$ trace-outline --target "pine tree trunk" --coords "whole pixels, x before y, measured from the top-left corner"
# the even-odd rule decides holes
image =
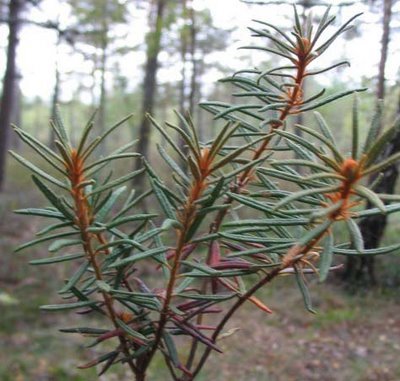
[[[182,67],[181,74],[181,79],[179,89],[179,111],[181,115],[185,116],[188,110],[187,95],[187,78],[186,74],[187,70],[188,36],[187,21],[188,17],[188,13],[187,4],[186,0],[182,0],[182,17],[184,24],[181,29],[180,42],[180,50]],[[179,147],[183,152],[188,153],[187,148],[183,139],[179,137]],[[184,123],[180,123],[180,128],[185,129]],[[186,164],[182,161],[181,165],[183,166]]]
[[[15,125],[20,127],[21,126],[22,118],[22,95],[21,90],[19,85],[20,83],[20,75],[17,74],[17,76],[14,82],[15,90],[15,105],[11,119],[11,123]],[[16,134],[12,134],[11,137],[10,145],[12,149],[19,149],[21,145],[21,141]]]
[[[381,44],[381,52],[379,66],[378,81],[376,94],[378,99],[384,99],[385,95],[385,73],[389,42],[390,40],[390,23],[392,15],[392,6],[393,0],[383,0],[384,13],[383,18],[382,28],[383,27],[382,33]]]
[[[198,81],[197,77],[198,71],[196,58],[197,36],[195,13],[192,3],[189,8],[189,16],[191,24],[190,27],[190,50],[192,69],[191,82],[190,86],[189,101],[189,114],[193,117],[194,108],[195,108],[197,89],[197,85]]]
[[[6,165],[6,158],[9,140],[10,125],[16,101],[16,89],[15,82],[17,74],[16,63],[16,55],[20,25],[19,17],[22,10],[24,1],[22,0],[10,0],[9,5],[9,32],[7,52],[7,58],[6,69],[3,84],[3,92],[0,104],[0,190],[3,190],[4,186]]]
[[[144,156],[147,156],[149,148],[150,134],[150,122],[146,115],[148,113],[152,113],[154,106],[156,86],[156,76],[159,64],[158,61],[158,56],[160,51],[164,12],[166,0],[158,0],[156,6],[157,6],[155,22],[154,21],[153,30],[148,37],[147,54],[147,61],[145,67],[145,72],[143,88],[142,114],[141,123],[139,127],[137,151]],[[144,176],[139,176],[136,181],[136,186],[139,188],[143,187]],[[135,165],[135,169],[139,169],[142,165],[141,160],[138,160]]]
[[[104,133],[106,129],[106,75],[108,55],[107,48],[108,50],[108,31],[107,14],[108,10],[107,1],[102,1],[102,12],[101,16],[102,18],[101,23],[102,27],[101,34],[101,47],[100,70],[101,74],[100,85],[100,97],[98,109],[98,123],[100,135]],[[100,155],[104,155],[106,151],[105,143],[103,141],[99,148],[100,150]]]

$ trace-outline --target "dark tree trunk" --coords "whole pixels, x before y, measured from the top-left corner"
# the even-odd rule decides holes
[[[374,286],[377,282],[375,272],[375,258],[371,256],[362,256],[358,257],[348,257],[345,270],[343,276],[346,282]],[[392,0],[384,0],[383,5],[383,17],[381,47],[381,53],[376,93],[378,99],[385,99],[385,72],[390,36],[390,28]],[[372,249],[378,247],[383,237],[387,221],[387,217],[383,215],[366,218],[360,222],[360,228],[364,241],[364,245],[366,249]],[[375,192],[393,194],[394,192],[398,176],[398,170],[396,164],[384,170],[382,180],[375,189]],[[399,132],[387,146],[384,153],[380,159],[383,160],[387,157],[395,153],[400,151],[400,134]],[[372,177],[369,182],[371,184],[374,180]],[[399,104],[398,114],[400,114],[400,102]],[[372,207],[368,203],[367,208]]]
[[[383,27],[381,42],[381,52],[379,66],[378,81],[376,93],[378,99],[384,99],[385,95],[385,72],[390,36],[390,23],[392,15],[392,0],[383,0],[383,18],[382,29]]]
[[[106,75],[108,55],[107,48],[108,50],[108,38],[107,34],[108,30],[107,17],[108,8],[107,5],[107,1],[104,1],[102,7],[102,16],[101,47],[100,70],[101,74],[100,85],[100,96],[98,114],[98,122],[99,130],[100,134],[103,134],[106,128]],[[105,143],[103,142],[100,146],[100,154],[103,155],[106,151]]]
[[[204,74],[205,70],[205,65],[203,60],[198,61],[197,70],[197,97],[196,101],[199,102],[201,101],[202,93],[201,83],[202,83],[201,79]],[[205,140],[205,134],[204,117],[203,119],[204,113],[199,106],[197,109],[196,116],[195,121],[196,119],[196,124],[199,135],[200,140]]]
[[[156,81],[156,76],[159,64],[158,61],[158,57],[161,45],[161,38],[163,23],[163,19],[166,2],[166,0],[158,0],[156,4],[156,15],[153,27],[153,31],[148,35],[147,42],[147,61],[145,67],[145,73],[143,87],[142,116],[138,135],[139,141],[137,147],[137,152],[141,153],[143,156],[147,156],[150,138],[150,123],[146,113],[152,113],[155,101]],[[144,178],[143,176],[139,176],[136,181],[136,185],[140,188],[143,184]],[[138,160],[135,165],[135,169],[139,169],[142,165],[141,160]]]
[[[187,4],[186,0],[182,0],[182,17],[184,24],[181,30],[180,43],[180,50],[182,67],[181,74],[181,78],[179,90],[179,111],[181,115],[185,116],[188,110],[187,93],[187,78],[186,74],[187,70],[187,66],[188,40],[188,30],[187,25],[188,13]],[[188,153],[183,139],[179,137],[179,145],[182,151]],[[181,122],[180,127],[185,131],[185,125]],[[182,166],[185,165],[184,161],[181,162]]]
[[[11,123],[15,125],[20,127],[21,126],[22,116],[22,95],[21,90],[19,85],[20,83],[20,75],[17,75],[17,76],[14,82],[15,90],[15,105],[11,119]],[[16,134],[12,134],[10,144],[13,149],[19,149],[21,145],[21,141]]]
[[[181,79],[179,89],[179,112],[184,115],[186,108],[186,85],[187,77],[186,79],[187,59],[188,43],[187,24],[186,26],[187,18],[187,9],[186,0],[182,0],[182,17],[184,24],[181,30],[180,37],[180,51],[182,67],[181,72]]]
[[[189,98],[189,114],[193,117],[194,108],[195,108],[197,90],[198,86],[198,78],[197,80],[198,70],[196,58],[197,36],[195,13],[192,3],[189,9],[190,27],[190,48],[191,62],[192,68],[190,89]]]
[[[10,0],[9,5],[9,32],[7,54],[7,60],[5,74],[3,82],[3,92],[0,104],[0,190],[4,189],[6,158],[8,146],[9,134],[11,120],[16,101],[16,89],[15,82],[17,74],[16,63],[16,54],[18,43],[18,38],[20,26],[19,16],[22,10],[24,1],[22,0]]]

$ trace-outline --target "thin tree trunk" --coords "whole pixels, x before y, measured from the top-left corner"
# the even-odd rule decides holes
[[[98,122],[99,130],[100,134],[103,134],[106,128],[106,74],[108,54],[107,50],[108,48],[108,40],[107,31],[108,33],[107,12],[108,8],[107,5],[107,1],[104,1],[102,7],[102,21],[101,50],[100,69],[101,73],[100,86],[100,94],[98,116]],[[102,155],[106,152],[106,148],[104,142],[100,146],[100,152]]]
[[[197,108],[196,117],[196,124],[200,140],[204,140],[205,138],[205,132],[204,119],[203,117],[204,113],[200,107]],[[200,102],[201,100],[202,94],[202,90],[201,85],[202,81],[201,79],[204,74],[205,70],[205,65],[203,60],[201,60],[197,66],[197,82],[198,80],[197,89],[197,97],[196,102]]]
[[[5,177],[6,163],[6,158],[8,145],[10,125],[16,98],[15,93],[16,92],[15,81],[17,75],[16,62],[16,53],[18,44],[20,24],[19,17],[22,10],[24,1],[22,0],[10,0],[9,5],[9,31],[6,69],[3,84],[3,92],[0,104],[0,190],[3,190]]]
[[[187,25],[188,13],[187,4],[186,0],[182,0],[182,17],[184,24],[182,27],[181,32],[180,40],[181,44],[180,49],[182,69],[181,72],[181,79],[179,89],[179,111],[181,115],[185,116],[187,111],[187,101],[186,96],[187,82],[187,78],[186,74],[187,70],[187,64],[188,42],[188,32]],[[183,139],[179,137],[179,146],[183,152],[187,152],[187,148],[185,147],[185,143]],[[180,123],[180,127],[185,130],[184,123]],[[185,165],[184,161],[182,161],[181,165]]]
[[[15,125],[20,127],[21,126],[22,114],[22,95],[21,90],[19,85],[20,81],[20,75],[17,74],[17,76],[14,82],[15,90],[15,106],[13,110],[13,114],[11,118],[11,123]],[[11,147],[14,149],[19,149],[21,145],[21,141],[16,134],[12,134],[11,137]]]
[[[381,52],[379,65],[378,80],[377,88],[376,93],[378,99],[384,99],[385,95],[385,71],[388,52],[388,48],[390,39],[390,23],[392,15],[392,4],[393,0],[384,0],[383,5],[384,9],[383,21],[382,27],[383,27],[381,42]]]
[[[161,37],[162,33],[164,12],[166,3],[166,0],[158,0],[156,6],[156,16],[152,32],[148,35],[147,48],[147,61],[145,67],[145,72],[143,88],[142,115],[139,129],[137,151],[144,156],[147,156],[149,148],[150,134],[150,122],[145,114],[153,112],[156,87],[156,76],[159,65],[158,58],[161,46]],[[139,176],[135,184],[140,188],[143,186],[144,176]],[[141,160],[138,160],[135,165],[136,170],[142,166]]]
[[[190,26],[190,51],[192,68],[190,89],[189,98],[189,113],[193,118],[193,111],[194,113],[196,95],[197,91],[197,77],[198,71],[196,58],[197,36],[195,13],[193,7],[193,0],[192,1],[189,8],[189,18],[191,23]]]

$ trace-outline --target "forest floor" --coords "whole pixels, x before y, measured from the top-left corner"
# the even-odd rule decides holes
[[[200,381],[400,381],[400,289],[389,282],[385,274],[393,276],[397,285],[400,265],[398,254],[378,270],[383,286],[371,291],[366,291],[350,294],[335,279],[321,285],[311,279],[311,288],[316,314],[311,314],[305,310],[300,294],[294,285],[293,279],[282,278],[258,295],[275,312],[267,316],[250,304],[245,306],[233,319],[227,329],[235,333],[218,342],[225,354],[214,354],[203,373],[198,377]],[[30,250],[25,254],[12,254],[12,248],[32,237],[37,229],[37,222],[12,214],[10,210],[42,202],[37,196],[18,189],[27,189],[29,178],[22,176],[9,192],[1,196],[0,244],[0,381],[98,381],[95,370],[78,370],[75,366],[86,362],[95,356],[95,350],[83,347],[89,342],[76,335],[69,335],[58,332],[59,328],[73,326],[78,316],[39,312],[39,305],[56,302],[57,280],[67,276],[68,272],[63,273],[59,266],[35,267],[28,265],[28,260],[43,255],[38,248]],[[169,381],[168,374],[161,369],[161,361],[149,371],[149,381]],[[100,381],[133,380],[118,370],[111,370]]]

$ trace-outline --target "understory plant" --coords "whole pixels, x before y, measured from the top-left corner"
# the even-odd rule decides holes
[[[10,152],[19,162],[33,172],[32,179],[49,203],[48,207],[17,210],[18,214],[43,217],[52,223],[36,234],[37,238],[17,248],[17,253],[38,244],[47,243],[50,256],[31,260],[32,266],[69,264],[70,275],[58,291],[60,303],[42,306],[41,310],[64,313],[75,311],[84,321],[87,315],[95,316],[78,327],[66,327],[60,331],[84,335],[98,356],[80,368],[96,367],[100,376],[117,364],[128,367],[136,381],[145,381],[147,370],[155,358],[163,358],[172,380],[194,381],[212,352],[221,357],[219,339],[233,333],[225,330],[227,322],[243,304],[248,303],[268,314],[272,312],[265,301],[258,298],[255,293],[282,275],[292,274],[308,310],[312,311],[306,276],[311,273],[323,281],[332,268],[333,255],[380,255],[399,250],[400,244],[370,250],[365,250],[357,222],[368,216],[400,211],[400,196],[374,193],[374,188],[380,180],[379,172],[400,158],[400,154],[379,161],[380,153],[399,127],[398,121],[388,128],[382,128],[382,105],[378,106],[369,126],[359,126],[357,97],[353,95],[352,141],[343,153],[322,115],[314,110],[361,89],[325,96],[323,89],[314,95],[304,95],[304,84],[307,79],[348,63],[340,62],[323,69],[313,64],[350,25],[357,15],[332,32],[334,20],[328,9],[316,26],[309,17],[304,25],[294,10],[294,27],[289,34],[266,21],[258,21],[250,29],[257,39],[257,45],[244,47],[264,51],[276,65],[264,69],[245,69],[224,80],[238,89],[232,96],[242,101],[231,104],[214,101],[201,104],[218,120],[212,140],[201,143],[192,120],[177,113],[175,123],[161,124],[149,116],[155,129],[167,144],[157,146],[161,159],[171,170],[166,173],[143,157],[143,169],[117,177],[113,175],[114,163],[139,156],[129,150],[136,142],[129,143],[105,157],[97,157],[96,150],[128,117],[117,123],[98,138],[91,138],[94,116],[88,122],[77,145],[73,146],[59,114],[51,124],[56,137],[54,151],[22,129],[15,127],[16,132],[47,164],[39,167],[16,153]],[[315,120],[308,126],[288,124],[293,116],[312,112]],[[139,176],[147,176],[147,189],[138,194],[127,185]],[[337,224],[348,233],[335,237],[333,226]],[[365,141],[359,142],[359,130],[369,128]],[[376,174],[376,182],[367,187],[367,179]],[[181,149],[176,136],[185,142],[185,150]]]

